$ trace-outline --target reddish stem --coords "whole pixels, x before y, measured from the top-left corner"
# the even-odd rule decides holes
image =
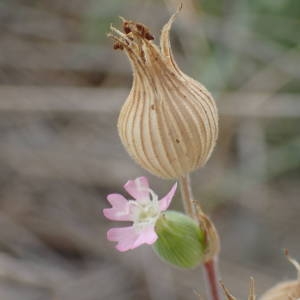
[[[216,258],[214,259],[209,261],[204,264],[204,275],[206,280],[207,290],[207,296],[209,300],[221,300],[222,298],[221,294],[220,293],[220,285],[219,280],[220,282],[218,267],[218,263]]]

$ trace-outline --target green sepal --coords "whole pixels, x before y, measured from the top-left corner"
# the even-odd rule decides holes
[[[174,211],[167,211],[162,213],[155,225],[155,230],[158,236],[157,240],[153,245],[154,250],[161,259],[178,267],[186,269],[195,267],[202,262],[205,245],[205,237],[204,233],[193,219],[182,213]]]

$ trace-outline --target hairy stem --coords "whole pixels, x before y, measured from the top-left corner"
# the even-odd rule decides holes
[[[204,263],[204,275],[206,283],[207,294],[208,300],[220,300],[222,299],[220,291],[220,286],[219,281],[220,281],[218,269],[218,257],[214,257],[216,258],[210,260]],[[189,174],[186,175],[179,178],[181,192],[183,201],[184,209],[186,213],[193,218],[196,219],[196,213],[193,201],[194,201]]]

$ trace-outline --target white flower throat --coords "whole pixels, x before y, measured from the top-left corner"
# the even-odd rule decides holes
[[[139,201],[130,200],[133,218],[133,224],[134,228],[138,231],[144,229],[145,227],[155,223],[158,218],[160,214],[160,210],[158,201],[158,197],[151,189],[147,189],[148,192],[149,190],[149,196],[144,198],[145,199],[139,199]]]

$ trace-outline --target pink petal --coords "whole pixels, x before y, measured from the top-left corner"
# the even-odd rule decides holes
[[[177,183],[175,183],[171,189],[168,193],[168,194],[163,197],[159,202],[159,206],[161,211],[163,211],[167,210],[171,202],[172,198],[173,198],[177,188]]]
[[[127,211],[120,211],[113,208],[105,208],[107,209],[103,209],[103,213],[106,218],[110,220],[119,221],[132,221],[132,219],[131,214]]]
[[[138,246],[135,246],[135,242],[138,238],[139,235],[133,227],[134,226],[129,226],[131,227],[113,228],[107,231],[107,239],[110,241],[114,241],[118,242],[115,248],[121,252],[136,248]]]
[[[143,244],[147,244],[151,245],[152,244],[156,241],[158,237],[154,229],[154,225],[147,226],[144,230],[139,233],[139,236],[137,240],[135,241],[134,246],[134,247],[138,247]]]
[[[124,186],[125,190],[135,199],[138,201],[148,200],[149,198],[149,190],[148,192],[149,186],[148,179],[145,177],[140,177],[133,180],[129,180]]]
[[[121,194],[117,194],[113,193],[115,194],[110,194],[107,196],[107,200],[109,201],[112,206],[117,208],[125,206],[128,202],[126,198],[122,195]]]
[[[103,213],[105,217],[111,220],[122,221],[131,221],[132,219],[129,207],[129,203],[122,195],[118,194],[111,194],[107,196],[107,200],[111,203],[112,207],[113,208],[109,208],[103,209]]]

